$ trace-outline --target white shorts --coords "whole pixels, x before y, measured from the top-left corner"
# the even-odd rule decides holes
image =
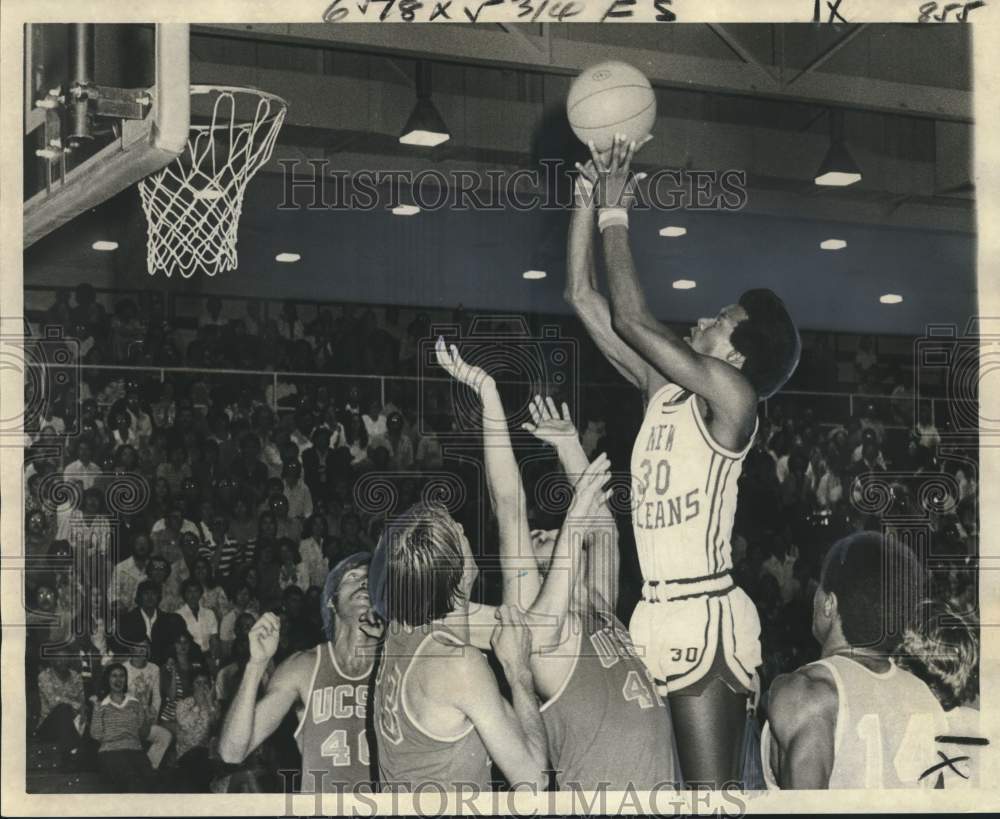
[[[756,608],[746,593],[725,576],[723,582],[713,581],[703,584],[704,592],[697,587],[677,588],[683,584],[644,584],[643,599],[637,604],[630,622],[630,632],[637,652],[643,659],[655,680],[661,695],[677,692],[700,681],[713,667],[721,643],[723,668],[731,672],[733,680],[750,692],[755,670],[762,662],[760,640],[760,624]],[[677,599],[671,599],[677,591],[684,591]]]

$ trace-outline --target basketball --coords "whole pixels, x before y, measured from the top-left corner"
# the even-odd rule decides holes
[[[616,133],[625,133],[630,140],[638,141],[649,134],[656,117],[656,98],[649,81],[641,72],[629,64],[618,61],[608,61],[586,68],[572,83],[567,101],[568,119],[574,133],[585,145],[592,140],[599,151],[610,150]]]

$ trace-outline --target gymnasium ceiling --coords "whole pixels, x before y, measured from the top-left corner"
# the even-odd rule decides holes
[[[541,158],[566,158],[578,149],[565,124],[563,102],[573,75],[586,65],[607,58],[626,60],[646,72],[657,90],[658,115],[654,141],[641,153],[641,167],[698,170],[742,169],[747,173],[748,200],[743,210],[635,214],[632,231],[639,268],[653,302],[666,319],[689,320],[731,301],[744,287],[768,285],[782,293],[806,328],[921,334],[926,323],[965,322],[975,311],[975,213],[970,171],[972,100],[967,26],[598,26],[581,24],[558,26],[388,26],[199,26],[192,29],[192,82],[257,86],[287,98],[290,109],[271,162],[249,187],[241,223],[239,272],[178,287],[225,293],[245,292],[247,279],[263,295],[420,304],[463,304],[477,309],[562,311],[565,213],[427,211],[405,219],[386,212],[275,210],[283,195],[277,160],[327,159],[330,170],[503,171],[538,168]],[[145,286],[142,222],[134,218],[137,195],[131,190],[28,250],[26,282],[33,268],[80,264],[80,243],[99,232],[119,231],[129,263],[116,262],[118,286]],[[452,133],[452,140],[433,150],[402,145],[396,140],[414,104],[416,58],[431,60],[433,100]],[[847,145],[864,173],[861,183],[844,189],[820,189],[811,181],[830,143],[830,110],[842,111]],[[658,230],[669,223],[689,229],[682,239],[660,238]],[[296,265],[277,265],[272,257],[283,250],[302,254]],[[877,303],[884,292],[901,293],[905,302],[890,307]],[[820,251],[820,240],[846,239],[846,250]],[[549,272],[542,281],[524,281],[520,274],[531,267]],[[671,290],[675,277],[697,280],[695,290]]]

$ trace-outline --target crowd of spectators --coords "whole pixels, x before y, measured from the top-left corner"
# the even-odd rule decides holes
[[[390,389],[385,398],[362,380],[288,377],[274,384],[201,372],[153,374],[86,369],[81,382],[52,392],[25,444],[25,546],[29,632],[26,665],[31,737],[57,744],[63,770],[98,770],[111,790],[160,788],[169,791],[281,789],[277,771],[297,767],[293,719],[242,766],[227,766],[216,758],[213,742],[249,656],[248,633],[259,614],[276,611],[283,627],[276,662],[323,639],[319,594],[327,572],[342,557],[374,546],[387,520],[433,488],[429,475],[452,474],[463,490],[449,492],[455,516],[476,539],[485,566],[497,550],[473,449],[453,454],[441,445],[464,421],[450,391]],[[770,407],[744,465],[733,542],[734,573],[759,607],[763,630],[763,683],[814,658],[818,647],[810,637],[811,603],[825,550],[841,535],[921,515],[922,548],[940,558],[930,591],[965,612],[976,612],[977,493],[975,458],[939,451],[941,436],[926,408],[908,420],[905,404],[865,405],[841,423],[819,423],[813,410],[785,402]],[[52,306],[45,318],[81,341],[82,356],[138,364],[203,366],[364,375],[415,366],[416,349],[429,328],[418,320],[397,332],[346,311],[335,321],[327,311],[305,326],[290,304],[279,321],[263,322],[257,314],[221,323],[219,301],[209,298],[195,336],[181,355],[171,324],[152,307],[140,320],[135,304],[123,299],[109,319],[86,288]],[[608,411],[605,390],[580,388],[579,430],[588,455],[607,450],[617,471],[626,471],[641,409],[637,395]],[[625,505],[619,510],[623,559],[621,615],[626,621],[640,585]],[[546,528],[555,514],[536,498],[536,487],[556,462],[537,458],[537,450],[524,467],[531,528]],[[498,599],[499,576],[485,569],[478,596],[488,603]],[[522,457],[528,443],[514,439]]]

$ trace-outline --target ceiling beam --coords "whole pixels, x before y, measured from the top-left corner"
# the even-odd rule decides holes
[[[710,23],[706,25],[745,63],[752,66],[764,74],[775,85],[780,85],[779,77],[767,66],[763,64],[747,49],[741,44],[737,38],[722,25]]]
[[[789,85],[793,84],[802,77],[818,69],[829,60],[854,39],[866,28],[866,24],[859,24],[818,55],[787,83]]]
[[[644,71],[654,85],[714,93],[744,95],[967,123],[972,121],[973,95],[971,91],[887,81],[811,70],[785,86],[760,81],[758,74],[748,72],[741,61],[568,40],[551,35],[547,45],[545,37],[521,31],[516,39],[504,30],[438,25],[421,27],[418,37],[410,27],[398,25],[254,24],[215,24],[191,27],[195,33],[400,55],[413,58],[426,57],[441,61],[520,68],[533,71],[571,75],[598,61],[624,58]],[[527,43],[537,43],[534,54],[526,48]]]

